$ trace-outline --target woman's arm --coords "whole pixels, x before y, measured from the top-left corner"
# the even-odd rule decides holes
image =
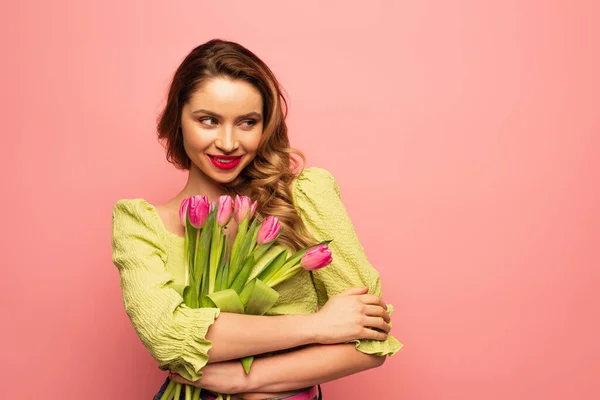
[[[246,356],[293,348],[308,344],[331,344],[342,343],[359,338],[367,338],[384,341],[390,328],[388,324],[390,320],[389,314],[385,311],[386,304],[377,296],[366,294],[367,288],[351,288],[331,298],[317,313],[305,315],[259,316],[225,313],[221,313],[209,329],[206,338],[213,343],[209,353],[209,363],[231,360]],[[384,332],[379,332],[368,327],[376,327]]]
[[[223,393],[240,393],[237,397],[249,400],[286,395],[291,391],[331,381],[346,376],[382,365],[387,357],[365,354],[356,350],[355,344],[336,344],[334,345],[316,345],[293,351],[269,357],[255,359],[249,374],[245,374],[239,361],[226,362],[207,365],[202,376],[199,381],[191,382],[176,374],[171,377],[174,381],[198,386],[208,390]]]
[[[387,336],[366,327],[385,329],[378,317],[390,318],[374,296],[366,295],[366,290],[352,292],[342,296],[328,306],[329,312],[321,312],[312,316],[288,316],[274,317],[226,314],[215,308],[190,308],[184,305],[180,294],[169,286],[174,277],[164,268],[168,258],[168,253],[157,216],[147,202],[138,200],[120,200],[115,206],[113,212],[113,261],[119,272],[125,309],[140,338],[150,353],[159,363],[160,368],[174,370],[188,379],[197,380],[201,375],[201,370],[209,360],[209,352],[214,361],[226,360],[251,355],[280,350],[311,343],[341,343],[360,338],[384,340]]]
[[[327,382],[382,365],[387,357],[365,354],[357,351],[355,343],[349,344],[323,345],[312,346],[295,351],[264,358],[256,359],[246,379],[245,386],[246,392],[281,392],[303,388]]]
[[[209,329],[206,338],[213,343],[209,353],[209,363],[213,363],[236,359],[247,356],[281,350],[317,342],[318,334],[314,328],[313,315],[254,316],[241,314],[221,313]]]

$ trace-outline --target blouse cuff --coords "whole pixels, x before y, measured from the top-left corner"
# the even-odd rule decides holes
[[[371,354],[379,356],[392,356],[398,352],[403,346],[395,337],[388,335],[384,341],[368,339],[356,340],[351,341],[356,343],[356,349],[361,352],[367,354]],[[388,304],[387,312],[391,315],[393,311],[393,305]]]
[[[220,309],[216,308],[203,308],[193,309],[182,305],[179,310],[181,323],[178,328],[183,332],[189,333],[184,340],[177,341],[174,337],[173,343],[179,347],[175,353],[181,355],[180,360],[176,360],[168,365],[159,366],[161,370],[165,370],[170,369],[176,372],[184,378],[191,381],[197,381],[202,375],[202,369],[209,361],[208,353],[212,346],[212,342],[205,338],[208,330],[220,313]]]

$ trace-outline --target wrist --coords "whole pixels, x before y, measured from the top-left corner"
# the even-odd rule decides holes
[[[235,386],[234,393],[245,393],[252,392],[254,387],[253,380],[253,376],[250,374],[246,374],[246,373],[240,361],[236,361],[239,367],[238,373],[236,375],[237,379],[236,380],[237,384]]]
[[[318,321],[318,316],[315,312],[314,314],[299,315],[300,320],[299,323],[301,328],[301,332],[303,339],[304,345],[320,343],[321,337],[320,325]]]

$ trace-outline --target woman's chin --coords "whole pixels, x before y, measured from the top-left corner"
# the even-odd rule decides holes
[[[208,176],[214,181],[221,184],[226,184],[230,183],[238,177],[239,173],[236,167],[236,169],[229,171],[227,171],[212,173]]]

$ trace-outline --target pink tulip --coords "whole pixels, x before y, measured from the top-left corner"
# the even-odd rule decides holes
[[[319,269],[324,267],[328,265],[332,262],[332,255],[331,251],[326,244],[323,244],[312,248],[306,252],[303,256],[301,260],[301,264],[303,268],[310,271]]]
[[[198,229],[203,227],[207,219],[210,212],[211,204],[209,201],[207,196],[202,196],[196,195],[191,197],[188,208],[188,212],[191,225]]]
[[[187,214],[188,208],[190,202],[190,198],[188,197],[182,201],[179,211],[179,216],[181,221],[184,226],[186,225]]]
[[[260,227],[257,234],[257,241],[258,245],[262,245],[267,244],[275,240],[281,228],[277,217],[269,216],[265,220]]]
[[[252,203],[250,198],[246,196],[240,196],[236,195],[235,199],[234,210],[234,215],[236,222],[241,223],[247,216],[250,220],[253,216],[257,208],[257,202]]]
[[[219,200],[219,204],[217,214],[217,222],[220,227],[226,226],[229,222],[233,214],[233,199],[229,196],[220,196]]]

